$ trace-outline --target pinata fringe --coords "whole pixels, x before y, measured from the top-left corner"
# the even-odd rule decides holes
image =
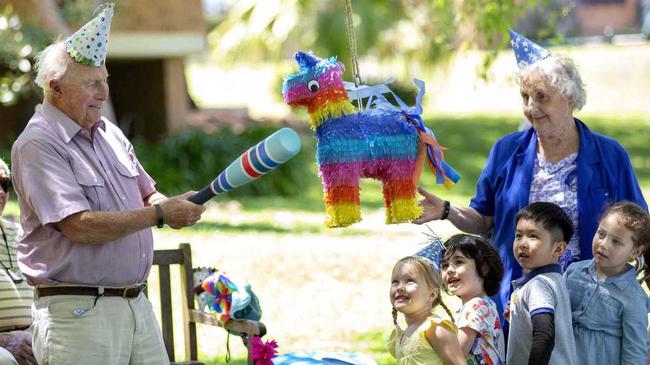
[[[329,218],[326,223],[327,227],[331,228],[340,227],[346,227],[361,220],[360,205],[356,204],[336,204],[332,205],[326,205],[326,212]]]
[[[409,222],[420,217],[423,211],[422,207],[418,205],[416,199],[396,199],[390,202],[386,207],[386,224],[393,224]]]
[[[338,118],[344,115],[348,115],[356,113],[356,110],[352,104],[346,99],[340,99],[342,100],[331,101],[322,105],[321,107],[314,111],[309,113],[310,121],[310,126],[312,130],[316,130],[326,119],[330,118]]]
[[[329,187],[325,194],[325,202],[327,206],[330,206],[338,204],[349,204],[360,205],[359,186],[341,185],[339,186],[335,186]]]

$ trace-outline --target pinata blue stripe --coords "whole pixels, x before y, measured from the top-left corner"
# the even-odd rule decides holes
[[[396,160],[415,159],[417,154],[417,143],[418,139],[417,135],[402,135],[384,136],[369,136],[365,139],[336,138],[320,139],[317,151],[317,160],[319,164],[329,163],[359,161],[386,160]]]
[[[265,143],[266,139],[257,145],[256,148],[262,163],[270,168],[269,170],[279,166],[279,163],[275,162],[268,154],[265,147]]]
[[[417,135],[417,130],[415,126],[409,122],[399,113],[388,112],[382,113],[377,112],[372,114],[364,113],[358,113],[349,115],[345,115],[339,118],[327,120],[318,127],[314,136],[320,141],[335,136],[341,138],[364,139],[370,136],[379,135],[386,136],[393,135],[412,134]]]
[[[258,154],[258,149],[254,147],[250,148],[248,152],[249,156],[249,160],[252,167],[259,172],[263,174],[268,172],[272,169],[267,167],[260,161]],[[259,146],[261,143],[257,145]]]

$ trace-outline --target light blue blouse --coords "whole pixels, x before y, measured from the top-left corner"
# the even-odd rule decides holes
[[[606,364],[610,365],[623,364],[647,364],[648,336],[647,332],[648,318],[648,298],[638,282],[633,267],[629,266],[627,271],[619,275],[602,281],[597,278],[594,259],[572,263],[564,274],[570,298],[576,348],[580,364]]]

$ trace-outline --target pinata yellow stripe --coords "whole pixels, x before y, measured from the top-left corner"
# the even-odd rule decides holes
[[[388,212],[386,219],[386,223],[389,224],[409,222],[420,217],[423,211],[422,207],[418,205],[415,198],[410,199],[396,199],[390,202],[386,208]]]
[[[455,183],[450,179],[446,176],[444,178],[444,183],[443,183],[445,188],[447,189],[451,189]]]
[[[313,131],[314,130],[327,119],[331,117],[334,118],[338,118],[345,114],[352,114],[356,112],[356,110],[349,100],[343,99],[338,101],[332,101],[327,103],[317,110],[316,110],[310,114],[310,125]]]
[[[338,227],[346,227],[361,220],[360,205],[354,204],[335,204],[326,206],[326,213],[330,218],[326,223],[327,227],[331,228]]]

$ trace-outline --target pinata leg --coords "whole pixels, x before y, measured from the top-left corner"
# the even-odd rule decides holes
[[[417,204],[416,195],[416,185],[411,178],[406,180],[390,180],[384,181],[383,186],[384,200],[386,211],[386,224],[392,224],[409,222],[421,216],[422,212],[422,207]]]
[[[361,169],[359,164],[350,164],[339,163],[335,164],[320,165],[320,173],[323,179],[324,191],[324,201],[328,218],[326,225],[331,228],[336,227],[346,227],[361,220],[359,189],[359,182]]]
[[[326,211],[328,218],[326,225],[331,228],[338,227],[346,227],[361,220],[359,192],[359,184],[355,186],[332,186],[324,192],[324,198],[326,206]]]

